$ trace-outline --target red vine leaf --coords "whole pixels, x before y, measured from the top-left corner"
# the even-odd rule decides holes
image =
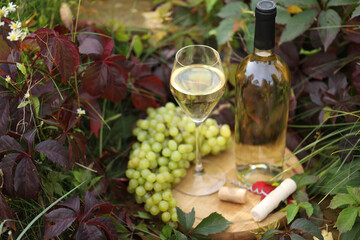
[[[71,208],[78,216],[80,213],[80,200],[78,195],[71,197],[67,199],[67,200],[62,203],[57,204],[57,205],[66,207]]]
[[[75,72],[80,64],[79,53],[78,49],[74,43],[69,40],[67,36],[61,34],[51,29],[45,28],[41,28],[34,32],[36,36],[36,40],[40,48],[40,54],[45,64],[48,68],[51,73],[55,65],[57,67],[61,75],[62,83],[66,84],[69,79]]]
[[[16,158],[21,154],[17,153],[13,153],[5,156],[0,163],[0,170],[2,170],[3,174],[3,189],[4,193],[9,194],[7,195],[13,196],[14,194],[14,184],[13,169],[15,164]]]
[[[44,238],[54,238],[58,236],[70,226],[75,221],[77,216],[76,215],[74,211],[66,208],[61,208],[53,210],[44,217],[45,223],[45,229]]]
[[[7,220],[13,219],[13,215],[6,201],[6,199],[2,193],[0,191],[0,222],[4,222],[2,221]],[[13,221],[7,221],[5,224],[5,226],[10,227],[14,230],[16,230],[15,222]]]
[[[99,217],[97,218],[93,218],[85,223],[88,224],[92,224],[100,226],[106,233],[109,236],[110,240],[113,240],[118,239],[116,226],[115,226],[114,222],[110,219],[105,217]]]
[[[25,153],[23,149],[19,143],[13,138],[9,136],[5,135],[4,136],[0,136],[0,153],[2,153],[10,151],[16,151],[21,153]]]
[[[115,56],[109,56],[102,60],[96,61],[89,66],[85,71],[82,81],[82,87],[92,96],[97,97],[101,97],[106,98],[116,103],[122,100],[126,97],[127,89],[126,83],[127,79],[127,73],[123,67],[122,68],[122,63],[126,61],[125,56],[121,55],[117,55]]]
[[[89,225],[84,223],[80,223],[80,225],[76,234],[75,238],[78,240],[87,240],[92,239],[103,240],[107,240],[105,233],[98,228],[97,226],[93,225]]]
[[[69,162],[68,156],[69,156],[68,150],[57,141],[55,140],[46,140],[36,145],[35,149],[36,151],[44,153],[51,161],[60,165],[63,167],[67,167]]]
[[[5,135],[7,131],[9,126],[10,116],[9,105],[8,101],[8,97],[2,96],[0,96],[0,136],[3,135]]]
[[[303,72],[312,77],[316,79],[322,79],[329,76],[333,75],[338,66],[337,59],[337,57],[333,55],[326,53],[321,52],[316,54],[312,55],[305,59],[304,64],[303,62],[302,68]]]
[[[38,172],[34,164],[30,158],[23,158],[19,163],[16,168],[14,178],[14,185],[16,193],[21,197],[25,199],[36,199],[40,190],[40,181]]]

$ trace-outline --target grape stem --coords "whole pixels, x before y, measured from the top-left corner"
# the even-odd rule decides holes
[[[196,156],[195,173],[197,175],[201,175],[204,171],[204,169],[202,165],[201,147],[201,140],[200,136],[201,126],[202,122],[195,122],[196,126],[195,135],[195,148]]]

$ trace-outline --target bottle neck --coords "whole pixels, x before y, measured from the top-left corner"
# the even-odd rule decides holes
[[[266,15],[256,14],[255,28],[254,47],[255,49],[262,50],[269,50],[274,48],[275,46],[275,16],[277,15]]]

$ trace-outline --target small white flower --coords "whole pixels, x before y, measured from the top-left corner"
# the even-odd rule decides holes
[[[16,4],[13,4],[13,2],[10,2],[8,5],[7,9],[9,12],[13,12],[16,11]]]
[[[86,111],[84,109],[78,108],[77,111],[78,115],[82,115],[86,114]]]
[[[16,30],[21,28],[21,25],[22,23],[18,21],[14,22],[12,22],[10,23],[10,27],[12,30]]]
[[[0,11],[0,17],[7,17],[8,13],[10,12],[8,10],[5,6],[1,8]]]
[[[30,94],[28,90],[24,96],[25,98],[29,98],[30,96]]]
[[[5,22],[1,21],[1,18],[0,20],[0,26],[4,26]]]
[[[5,79],[5,81],[9,83],[11,80],[11,78],[8,74]]]
[[[7,37],[7,39],[11,41],[15,41],[19,40],[19,39],[21,35],[21,31],[17,30],[12,30]]]

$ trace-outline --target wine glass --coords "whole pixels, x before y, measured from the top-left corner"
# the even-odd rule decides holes
[[[180,49],[176,54],[170,81],[170,89],[176,101],[188,116],[195,122],[196,128],[195,132],[196,144],[195,148],[196,154],[196,164],[190,170],[189,175],[175,188],[179,191],[192,196],[202,196],[211,194],[217,192],[224,184],[226,179],[225,174],[217,165],[209,161],[202,161],[201,152],[201,144],[200,129],[201,125],[209,115],[225,91],[226,81],[219,54],[216,50],[208,46],[202,45],[190,45]]]

